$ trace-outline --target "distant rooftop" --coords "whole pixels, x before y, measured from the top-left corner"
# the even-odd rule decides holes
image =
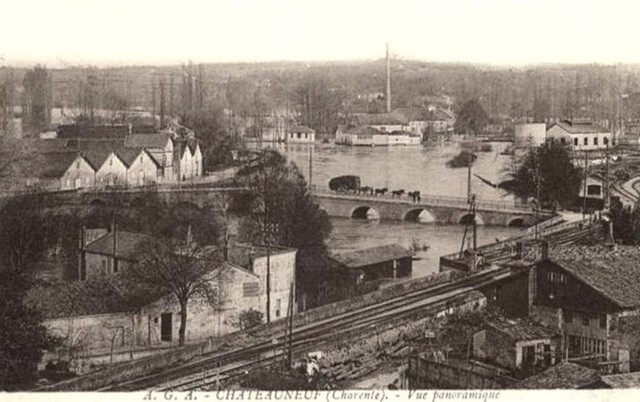
[[[524,389],[573,389],[586,388],[598,383],[600,377],[596,370],[588,368],[578,364],[563,361],[536,375],[527,378],[514,386],[513,388]]]
[[[485,321],[485,325],[489,328],[496,330],[516,341],[536,340],[550,338],[558,335],[556,332],[548,328],[542,326],[528,319],[521,319],[513,320],[504,318],[502,319],[491,319]]]
[[[412,254],[405,248],[396,244],[390,244],[381,246],[373,247],[351,251],[342,252],[331,255],[331,258],[349,268],[357,268],[376,264],[388,261],[405,258],[411,258]]]
[[[555,124],[571,134],[589,134],[604,133],[609,132],[609,130],[599,125],[594,123],[590,120],[586,119],[573,119],[571,120],[564,120],[559,122]]]
[[[395,115],[392,113],[380,113],[378,114],[363,114],[355,116],[354,120],[357,125],[397,125],[408,124],[405,118]]]

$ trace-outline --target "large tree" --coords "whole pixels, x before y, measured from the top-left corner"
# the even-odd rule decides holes
[[[539,198],[538,202],[543,206],[548,206],[556,202],[566,207],[574,203],[578,195],[581,179],[581,169],[573,165],[567,148],[557,143],[550,142],[531,149],[524,157],[522,161],[514,165],[515,170],[509,173],[511,177],[508,187],[513,193],[520,197],[527,198],[532,197]]]
[[[456,133],[476,135],[480,134],[489,122],[489,117],[479,101],[475,99],[472,99],[465,102],[461,107],[456,117],[454,128]]]
[[[192,241],[185,239],[150,237],[148,241],[144,242],[139,249],[138,262],[130,267],[124,274],[128,280],[143,287],[147,290],[160,294],[171,294],[177,301],[180,307],[179,345],[184,345],[187,323],[188,303],[196,298],[201,298],[214,306],[217,301],[217,290],[211,267],[219,262],[211,258],[205,248]]]
[[[41,211],[40,204],[36,196],[13,198],[0,207],[0,273],[0,345],[0,389],[10,390],[31,385],[37,377],[37,363],[41,360],[44,350],[51,350],[55,345],[56,339],[48,334],[46,329],[42,324],[42,317],[39,312],[25,303],[27,293],[34,283],[35,266],[39,262],[48,246],[47,239],[48,223]]]
[[[23,80],[24,93],[23,106],[25,127],[31,132],[37,132],[49,126],[51,119],[51,99],[52,95],[51,80],[50,74],[46,68],[42,66],[37,66],[32,69],[27,71]]]
[[[327,249],[325,241],[331,230],[331,225],[327,214],[314,203],[308,190],[306,182],[296,166],[287,162],[285,157],[274,151],[266,151],[258,164],[242,169],[238,175],[239,183],[250,188],[248,193],[236,197],[234,201],[234,212],[246,215],[241,228],[242,237],[246,240],[258,243],[268,240],[280,245],[298,249],[296,264],[296,288],[300,296],[306,297],[310,305],[323,303],[322,288],[328,276]]]

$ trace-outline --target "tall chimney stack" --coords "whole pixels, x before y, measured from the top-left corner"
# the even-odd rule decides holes
[[[389,49],[389,45],[387,42],[386,47],[386,109],[387,113],[391,113],[391,92],[390,71],[390,64]]]

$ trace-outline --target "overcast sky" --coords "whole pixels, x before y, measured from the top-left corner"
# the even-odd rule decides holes
[[[474,62],[504,65],[522,65],[536,63],[597,63],[640,62],[640,1],[626,0],[361,0],[24,0],[0,0],[0,65],[43,63],[54,67],[72,64],[114,65],[183,63],[189,60],[196,62],[217,62],[290,60],[313,61],[375,59],[383,56],[386,41],[396,57],[429,61]]]

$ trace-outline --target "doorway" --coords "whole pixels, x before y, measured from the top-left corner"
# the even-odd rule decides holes
[[[172,341],[172,313],[163,313],[161,316],[161,341],[165,341],[170,342]]]

